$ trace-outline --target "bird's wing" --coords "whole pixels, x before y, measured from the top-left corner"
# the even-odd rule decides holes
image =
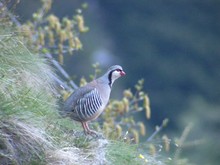
[[[75,95],[77,95],[76,99],[72,99],[71,110],[69,113],[70,117],[71,117],[76,120],[81,121],[86,121],[94,117],[94,116],[100,108],[102,105],[102,101],[97,89],[96,88],[86,89],[88,88],[83,88],[79,91],[81,92],[76,92]],[[74,98],[74,94],[73,92],[73,96]]]

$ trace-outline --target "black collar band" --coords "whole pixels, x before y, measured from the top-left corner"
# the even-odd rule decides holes
[[[112,74],[114,71],[115,70],[111,71],[108,75],[109,84],[108,82],[109,85],[111,89],[112,86]]]

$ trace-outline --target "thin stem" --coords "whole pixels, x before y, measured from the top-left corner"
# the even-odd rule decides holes
[[[154,133],[147,139],[147,142],[150,142],[162,129],[167,125],[168,121],[168,119],[164,119],[162,123],[155,131],[156,132],[152,132]]]

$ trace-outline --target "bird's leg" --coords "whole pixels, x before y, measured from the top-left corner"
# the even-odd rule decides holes
[[[87,134],[88,133],[88,129],[86,125],[86,122],[81,122],[82,126],[84,130],[84,133]]]
[[[87,133],[91,135],[94,134],[92,135],[97,135],[97,132],[90,129],[87,122],[86,121],[85,125],[87,129],[88,132]]]
[[[92,130],[90,130],[90,129],[87,122],[81,122],[82,124],[82,126],[84,130],[85,134],[96,135],[98,134],[94,131]]]

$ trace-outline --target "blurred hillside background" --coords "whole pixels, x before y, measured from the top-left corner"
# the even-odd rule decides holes
[[[146,79],[144,89],[148,94],[151,100],[152,118],[150,121],[145,121],[146,125],[154,126],[160,124],[164,118],[169,118],[170,122],[168,126],[164,131],[172,138],[176,136],[180,136],[185,127],[192,122],[193,126],[186,141],[202,140],[203,143],[187,148],[184,153],[194,164],[217,165],[220,161],[220,144],[219,140],[220,134],[220,21],[220,1],[216,0],[203,1],[199,0],[169,0],[165,1],[161,0],[141,0],[137,1],[129,0],[73,0],[54,0],[52,11],[61,17],[73,15],[76,11],[77,7],[84,3],[88,3],[88,9],[83,11],[86,25],[90,28],[89,32],[81,36],[83,44],[83,50],[77,53],[73,56],[65,56],[65,68],[77,83],[82,75],[88,76],[93,73],[91,65],[96,62],[100,63],[101,68],[106,68],[113,64],[118,64],[122,65],[127,74],[126,78],[120,81],[113,92],[115,98],[120,98],[122,94],[122,89],[133,88],[135,83],[142,78]],[[21,0],[14,11],[21,23],[31,18],[31,13],[39,8],[41,1],[31,0]],[[145,119],[141,113],[139,117]]]

